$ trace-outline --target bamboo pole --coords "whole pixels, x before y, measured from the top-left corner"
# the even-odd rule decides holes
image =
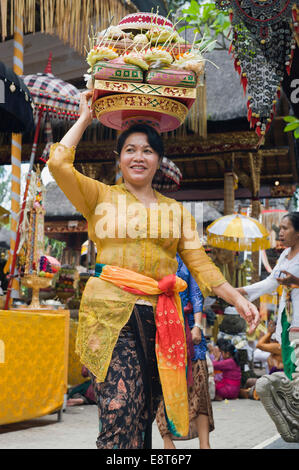
[[[21,182],[21,163],[22,141],[22,134],[18,134],[12,133],[11,160],[12,169],[11,190],[11,228],[10,251],[10,260],[12,261],[16,243],[16,239],[20,206]],[[14,34],[14,46],[13,71],[18,75],[22,75],[24,67],[23,62],[24,51],[23,46],[23,18],[18,14],[16,14]],[[19,283],[18,278],[14,277],[12,281],[10,294],[11,302],[13,298],[19,298]],[[15,276],[17,273],[15,269],[11,274]]]
[[[2,26],[2,41],[4,41],[4,40],[7,35],[7,0],[1,0],[0,5],[1,12]]]

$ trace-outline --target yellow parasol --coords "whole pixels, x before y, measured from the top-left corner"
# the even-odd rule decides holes
[[[241,214],[232,214],[218,218],[207,227],[207,243],[212,246],[234,251],[256,251],[270,248],[269,234],[265,227],[255,219]]]

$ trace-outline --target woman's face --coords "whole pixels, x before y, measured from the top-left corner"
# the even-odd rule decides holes
[[[296,245],[299,241],[299,232],[296,232],[289,218],[288,217],[284,217],[281,222],[280,224],[279,239],[283,244],[286,247],[292,247]]]
[[[148,143],[146,134],[140,133],[135,133],[128,136],[121,151],[120,158],[120,163],[119,163],[123,178],[127,182],[133,185],[142,187],[152,183],[153,178],[159,166],[159,156]]]
[[[224,352],[226,351],[221,351],[221,352],[223,359],[228,359],[232,356],[231,355],[228,351]]]

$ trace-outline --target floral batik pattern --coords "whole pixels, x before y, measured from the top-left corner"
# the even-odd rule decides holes
[[[97,399],[99,418],[99,433],[96,444],[98,449],[134,449],[151,448],[151,429],[161,396],[161,392],[155,355],[155,326],[152,306],[136,305],[129,321],[121,331],[115,347],[105,381],[101,383],[96,383],[95,377],[91,375]]]

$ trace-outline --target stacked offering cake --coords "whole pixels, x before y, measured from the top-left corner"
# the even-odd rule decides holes
[[[101,123],[109,127],[119,130],[123,130],[133,123],[142,122],[147,122],[161,132],[171,131],[179,127],[184,121],[196,97],[196,89],[204,72],[205,62],[198,46],[187,44],[168,19],[152,13],[137,13],[124,17],[117,26],[112,26],[96,35],[86,61],[90,64],[91,79],[88,86],[94,90],[93,97],[93,108],[96,116]]]

